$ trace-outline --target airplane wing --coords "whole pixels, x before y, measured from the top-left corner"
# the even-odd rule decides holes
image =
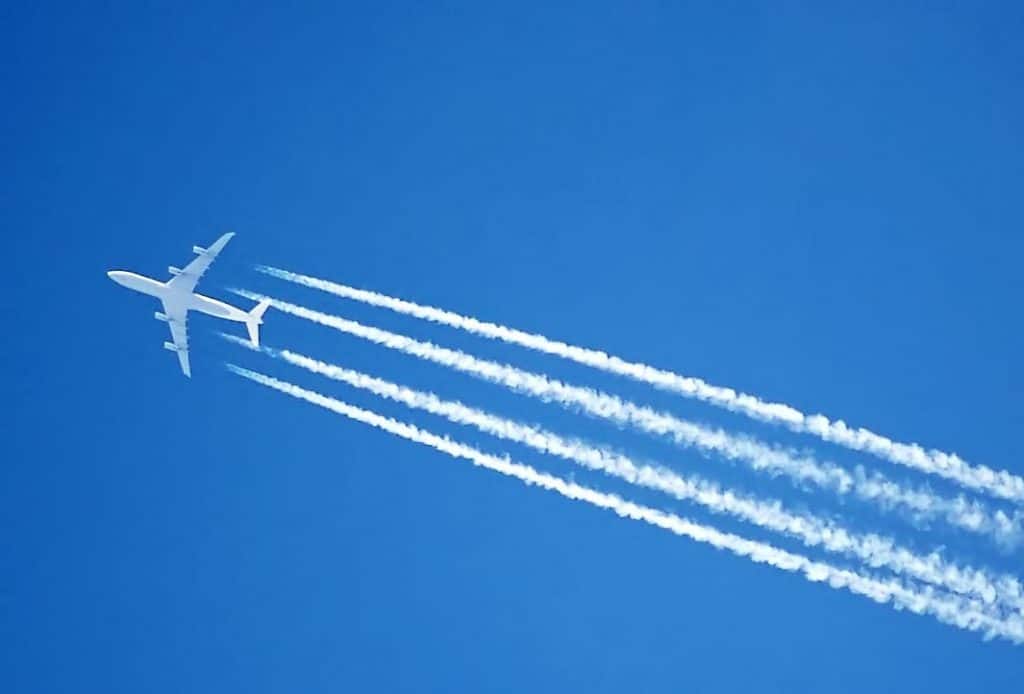
[[[189,355],[188,349],[187,318],[187,310],[170,310],[166,303],[164,305],[164,311],[167,316],[172,339],[179,361],[182,371],[186,377],[191,377]]]
[[[223,235],[207,248],[194,247],[193,251],[199,255],[167,283],[169,288],[187,293],[192,293],[196,285],[221,251],[235,234],[230,232]]]

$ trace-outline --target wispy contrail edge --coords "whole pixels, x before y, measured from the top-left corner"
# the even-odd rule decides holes
[[[852,556],[875,568],[882,567],[959,593],[976,597],[987,603],[997,603],[1024,615],[1024,598],[1020,582],[1012,575],[991,575],[988,571],[948,561],[937,552],[922,556],[898,544],[894,539],[872,533],[860,534],[813,514],[788,511],[779,500],[762,500],[729,490],[723,491],[714,483],[695,476],[684,476],[666,468],[636,462],[627,455],[577,439],[567,438],[535,425],[528,425],[463,404],[337,365],[321,361],[287,349],[253,345],[248,341],[226,333],[219,333],[222,338],[234,344],[390,400],[443,417],[455,423],[472,426],[483,432],[504,440],[512,441],[641,486],[668,494],[678,499],[698,504],[716,513],[727,514],[766,529],[796,538],[809,547],[821,547],[831,552]]]
[[[436,345],[243,289],[231,289],[237,294],[258,301],[267,300],[280,311],[474,376],[541,400],[580,410],[590,415],[657,435],[666,436],[680,445],[695,447],[729,459],[743,461],[753,469],[775,475],[783,474],[800,483],[809,483],[842,495],[852,492],[860,499],[888,508],[900,509],[912,518],[942,518],[955,527],[992,537],[1003,546],[1015,546],[1021,539],[1020,513],[1012,517],[1000,510],[992,511],[980,502],[959,496],[952,498],[943,497],[926,488],[911,489],[898,484],[877,473],[868,473],[858,465],[852,473],[833,463],[819,461],[809,454],[796,454],[764,444],[750,437],[733,435],[721,429],[710,429],[597,390],[563,383],[548,376],[472,356],[460,351]]]
[[[255,269],[265,274],[345,298],[372,305],[560,357],[595,368],[639,381],[688,397],[694,398],[765,421],[782,424],[794,431],[815,435],[824,440],[875,455],[885,460],[949,479],[975,491],[983,491],[998,497],[1020,503],[1024,501],[1024,479],[1007,471],[998,471],[982,465],[971,465],[956,454],[926,449],[915,443],[901,443],[864,428],[852,428],[841,420],[833,420],[821,414],[806,414],[789,405],[765,401],[755,396],[641,363],[628,361],[601,351],[569,344],[540,335],[477,319],[450,311],[420,304],[322,279],[269,266],[259,265]]]
[[[407,424],[236,365],[226,364],[232,373],[259,384],[400,437],[429,447],[453,457],[468,460],[474,464],[557,493],[567,498],[582,501],[614,512],[619,516],[645,522],[673,533],[791,573],[800,573],[809,581],[844,589],[883,604],[891,601],[895,608],[932,616],[942,622],[965,630],[979,632],[987,638],[1002,637],[1017,644],[1024,643],[1024,624],[1014,619],[999,620],[975,610],[971,602],[928,589],[915,590],[900,582],[881,580],[810,559],[765,543],[751,540],[665,512],[624,500],[614,495],[597,491],[537,470],[504,457],[495,456]]]

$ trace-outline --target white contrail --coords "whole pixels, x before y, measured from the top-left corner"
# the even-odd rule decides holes
[[[845,589],[880,603],[892,603],[896,608],[933,616],[940,621],[967,630],[981,632],[986,638],[1001,637],[1018,644],[1024,643],[1024,623],[1018,618],[997,619],[979,610],[976,602],[931,589],[914,587],[892,579],[884,580],[833,566],[760,542],[751,540],[691,521],[679,516],[624,500],[617,496],[597,491],[537,470],[504,457],[495,456],[407,424],[268,376],[229,364],[228,368],[234,373],[262,385],[405,439],[427,446],[451,456],[468,460],[474,464],[557,493],[570,499],[581,501],[612,511],[622,517],[642,521],[674,533],[788,572],[803,574],[807,580]]]
[[[873,534],[857,534],[817,516],[790,512],[777,500],[764,501],[721,489],[714,483],[695,477],[685,477],[665,468],[636,463],[628,456],[572,438],[565,438],[537,426],[531,426],[476,409],[459,402],[443,400],[434,394],[419,391],[288,350],[253,345],[248,341],[229,334],[219,333],[225,340],[253,351],[258,351],[304,369],[411,407],[442,416],[455,423],[469,425],[501,439],[516,442],[639,485],[669,494],[678,499],[697,503],[717,513],[728,514],[764,528],[796,537],[810,547],[820,546],[829,551],[851,555],[874,567],[883,567],[964,594],[981,598],[986,604],[1001,603],[1024,614],[1024,595],[1019,581],[1013,575],[991,576],[985,571],[948,562],[936,551],[924,557],[895,544],[893,539]]]
[[[997,471],[985,466],[969,464],[957,455],[936,450],[926,450],[916,443],[900,443],[864,428],[851,428],[841,420],[833,421],[821,414],[808,415],[788,405],[764,401],[754,396],[637,362],[631,362],[603,352],[569,344],[539,335],[476,319],[452,312],[268,266],[256,266],[257,270],[268,275],[346,298],[464,330],[471,333],[554,355],[703,401],[765,421],[780,423],[797,432],[815,435],[826,441],[873,454],[894,463],[946,478],[974,490],[982,491],[1007,500],[1024,502],[1024,479],[1007,471]]]
[[[256,293],[237,289],[232,291],[254,300],[268,300],[278,310],[402,352],[452,368],[538,399],[581,410],[593,416],[669,438],[680,445],[696,447],[732,460],[744,461],[754,469],[772,474],[783,474],[799,482],[813,484],[840,494],[853,493],[860,498],[887,508],[901,509],[916,519],[943,517],[948,523],[968,531],[992,536],[1003,546],[1014,546],[1021,537],[1021,519],[1019,513],[1011,517],[1001,510],[991,511],[983,504],[962,497],[944,498],[927,489],[908,489],[876,473],[868,474],[859,465],[852,473],[832,463],[818,461],[808,454],[799,454],[766,445],[749,437],[733,435],[720,429],[710,429],[599,391],[566,384],[546,376],[475,357],[459,351],[441,347]]]

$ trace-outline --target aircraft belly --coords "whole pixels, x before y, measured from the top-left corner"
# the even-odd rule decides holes
[[[190,309],[198,311],[216,317],[229,320],[244,322],[246,318],[246,314],[238,309],[223,302],[198,294],[193,294]]]
[[[127,288],[140,293],[158,297],[164,294],[165,290],[165,285],[161,282],[134,273],[120,272],[114,272],[109,274],[116,282]]]

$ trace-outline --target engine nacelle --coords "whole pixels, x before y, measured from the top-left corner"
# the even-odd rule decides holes
[[[193,246],[192,251],[193,253],[197,255],[201,255],[205,254],[207,249],[204,248],[199,246]]]
[[[174,352],[180,352],[179,348],[172,342],[164,342],[163,347],[168,350]]]
[[[166,322],[171,322],[167,315],[161,312],[157,312],[154,314],[154,318],[159,321]]]
[[[168,269],[169,274],[173,276],[177,276],[181,274],[182,270],[179,268],[175,266],[169,266]]]

